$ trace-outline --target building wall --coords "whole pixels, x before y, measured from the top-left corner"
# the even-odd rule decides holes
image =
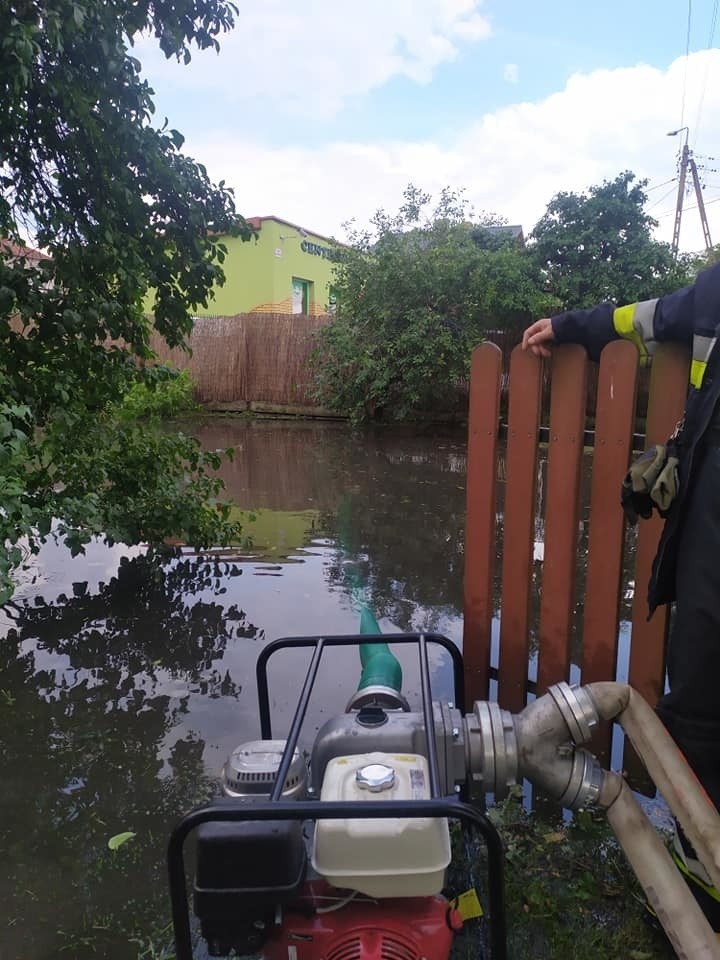
[[[281,314],[304,313],[313,316],[326,315],[330,303],[333,272],[332,252],[334,244],[328,239],[276,218],[259,218],[255,223],[260,225],[257,238],[246,242],[230,237],[224,238],[227,254],[223,267],[226,277],[224,286],[216,289],[214,298],[209,300],[207,308],[198,308],[198,315],[232,316],[242,313],[264,313]],[[301,281],[307,284],[305,302],[301,301]],[[293,297],[293,280],[297,291]]]

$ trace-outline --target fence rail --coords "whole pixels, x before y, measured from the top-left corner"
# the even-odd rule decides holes
[[[538,663],[534,691],[541,694],[554,682],[571,679],[571,663],[583,683],[617,677],[621,597],[633,591],[628,681],[652,704],[663,690],[668,611],[662,607],[647,621],[646,588],[662,524],[658,517],[640,523],[631,563],[624,563],[625,529],[619,498],[620,485],[631,455],[638,414],[638,354],[633,344],[618,340],[605,347],[597,372],[579,345],[557,347],[549,363],[514,348],[505,367],[500,347],[486,342],[474,350],[471,370],[467,487],[464,636],[467,703],[489,697],[493,619],[499,619],[499,651],[496,669],[498,702],[513,712],[523,708],[531,686],[528,679],[531,653]],[[664,442],[681,415],[688,383],[689,355],[679,346],[663,345],[654,357],[647,398],[646,443]],[[498,442],[501,391],[508,386],[504,483],[498,484],[501,451]],[[579,482],[587,426],[591,419],[595,428],[589,491]],[[497,611],[493,605],[495,557],[500,557],[500,603]],[[539,457],[547,458],[544,497],[538,497]],[[588,517],[587,558],[579,548],[581,517]],[[581,650],[572,652],[572,624],[581,619]],[[542,563],[534,562],[537,529],[544,529]],[[597,380],[595,406],[587,410],[589,376]],[[543,424],[543,384],[549,388],[549,421]],[[531,604],[531,586],[540,592],[539,603]],[[538,441],[544,425],[548,428],[546,445]],[[537,637],[537,650],[530,652],[530,636]]]

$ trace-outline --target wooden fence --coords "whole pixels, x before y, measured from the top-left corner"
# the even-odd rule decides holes
[[[318,408],[312,396],[312,383],[309,366],[315,335],[328,318],[297,315],[240,314],[232,317],[198,317],[188,343],[190,352],[169,348],[159,336],[152,336],[151,345],[160,361],[181,369],[188,369],[195,386],[196,399],[210,408],[240,411],[250,409],[259,411],[266,409],[310,415],[322,415],[328,412]]]
[[[662,607],[647,621],[646,589],[662,523],[658,517],[640,523],[630,569],[623,572],[625,525],[619,501],[620,485],[631,457],[636,420],[638,368],[636,347],[618,340],[604,348],[599,366],[593,433],[586,434],[587,381],[591,366],[582,347],[573,344],[556,348],[550,362],[550,423],[541,423],[543,381],[548,372],[540,360],[516,347],[510,355],[508,406],[504,455],[504,484],[498,485],[501,386],[508,381],[500,349],[492,343],[481,344],[473,353],[470,392],[465,556],[464,647],[467,703],[488,698],[491,677],[497,680],[497,699],[502,707],[514,712],[524,707],[529,690],[541,694],[553,683],[570,679],[572,621],[581,616],[581,649],[574,659],[582,683],[617,679],[620,597],[634,586],[628,681],[653,705],[662,691],[668,611]],[[647,404],[646,443],[664,442],[683,411],[688,381],[689,355],[678,346],[663,345],[653,359]],[[544,557],[540,566],[540,603],[531,604],[531,584],[538,574],[532,558],[539,520],[544,530]],[[588,502],[581,503],[581,465],[587,442],[594,440]],[[539,450],[547,458],[543,518],[536,515]],[[528,682],[529,636],[537,637],[537,677],[534,686]],[[578,556],[580,517],[588,517],[587,560]],[[499,652],[497,664],[491,667],[492,623],[499,615]],[[494,610],[496,557],[500,559],[500,607]],[[502,487],[503,505],[498,505],[498,488]]]

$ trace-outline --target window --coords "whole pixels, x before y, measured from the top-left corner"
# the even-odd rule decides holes
[[[308,314],[310,306],[310,295],[312,282],[304,279],[292,277],[292,314]]]

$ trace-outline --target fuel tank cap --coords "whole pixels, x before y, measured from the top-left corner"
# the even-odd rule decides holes
[[[395,783],[395,772],[394,768],[388,765],[380,763],[374,763],[363,766],[356,771],[356,781],[358,788],[367,790],[371,792],[381,792],[392,788]]]

